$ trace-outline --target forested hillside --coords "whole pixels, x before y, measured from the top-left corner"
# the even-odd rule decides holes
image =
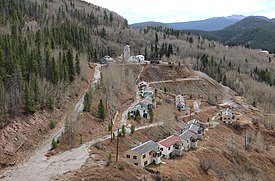
[[[143,30],[135,30],[130,28],[126,19],[108,10],[82,1],[62,0],[6,0],[0,2],[0,112],[0,127],[5,126],[13,117],[23,114],[31,114],[41,109],[53,109],[61,104],[68,91],[72,88],[72,84],[76,84],[84,78],[80,66],[84,61],[97,62],[101,56],[109,55],[115,58],[120,55],[125,44],[131,45],[131,54],[144,54],[147,59],[160,59],[191,64],[197,69],[210,74],[213,78],[226,84],[247,97],[251,101],[267,104],[270,109],[274,107],[274,102],[270,99],[274,93],[274,88],[269,86],[274,84],[274,61],[257,53],[241,47],[225,48],[222,44],[212,41],[200,36],[195,36],[178,30],[155,28],[147,28]],[[265,96],[259,97],[263,92]],[[260,77],[263,73],[265,78]],[[262,70],[266,72],[259,74]]]
[[[222,30],[217,31],[205,32],[199,32],[199,34],[205,35],[211,38],[212,39],[220,41],[230,45],[245,45],[248,47],[255,49],[262,49],[267,50],[272,53],[275,52],[275,42],[274,44],[275,38],[275,24],[274,20],[263,17],[252,16],[244,19]]]
[[[33,113],[40,109],[51,109],[60,104],[67,90],[70,89],[70,84],[80,77],[80,55],[83,54],[89,61],[97,61],[100,56],[107,54],[113,55],[114,46],[104,42],[109,36],[109,27],[122,29],[128,27],[127,21],[117,15],[96,6],[78,1],[74,1],[54,0],[41,1],[19,0],[0,1],[0,108],[0,127],[5,126],[11,118],[24,113]],[[84,5],[89,8],[83,9]]]
[[[225,46],[221,43],[210,40],[203,36],[195,36],[188,32],[179,31],[167,28],[157,27],[151,27],[144,29],[145,33],[154,30],[158,32],[158,37],[162,37],[164,39],[158,40],[157,46],[152,46],[151,48],[158,58],[167,59],[167,57],[162,53],[167,42],[172,45],[173,53],[170,57],[170,60],[178,63],[183,63],[191,66],[195,69],[206,73],[219,82],[233,89],[240,95],[245,96],[252,105],[253,102],[255,106],[259,105],[269,112],[274,112],[275,102],[269,98],[275,96],[275,62],[273,57],[258,52],[244,47],[245,46]]]

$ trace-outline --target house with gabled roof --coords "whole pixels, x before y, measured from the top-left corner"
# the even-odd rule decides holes
[[[198,124],[193,123],[188,125],[188,130],[196,134],[198,138],[198,139],[202,139],[202,138],[204,134],[204,128],[199,126]]]
[[[196,134],[187,129],[185,130],[178,136],[182,139],[183,145],[184,150],[187,151],[191,148],[197,148],[197,146],[198,138]]]
[[[181,138],[177,136],[172,135],[158,142],[160,150],[162,151],[162,155],[166,158],[168,159],[173,157],[174,155],[181,156],[183,153],[183,144]]]
[[[138,103],[137,105],[130,110],[130,116],[135,118],[138,114],[139,115],[141,119],[142,118],[148,119],[148,114],[149,116],[148,111],[148,106],[147,106],[144,104]]]
[[[124,153],[124,158],[130,162],[134,164],[139,166],[144,167],[151,164],[157,164],[161,163],[162,152],[159,148],[159,144],[151,140],[150,140],[146,142],[129,150],[125,152]]]

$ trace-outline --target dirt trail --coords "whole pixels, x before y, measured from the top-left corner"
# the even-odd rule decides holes
[[[198,81],[203,80],[201,78],[197,77],[191,77],[187,78],[178,78],[174,80],[168,80],[158,81],[148,82],[149,86],[151,84],[156,84],[167,83],[174,82],[189,81]]]
[[[65,153],[48,158],[44,155],[50,150],[51,146],[52,139],[57,139],[61,136],[65,129],[65,123],[63,123],[61,127],[54,132],[40,147],[35,150],[32,156],[24,161],[23,163],[19,164],[14,167],[10,168],[3,173],[3,180],[11,181],[32,180],[36,180],[45,181],[50,180],[51,177],[64,173],[68,171],[77,169],[81,167],[85,162],[89,155],[87,150],[90,145],[99,140],[92,140],[95,141],[88,144],[85,144],[78,148],[64,152]],[[94,80],[91,82],[91,86],[95,86],[99,82],[100,78],[100,66],[102,65],[97,64],[95,68],[94,76]],[[84,98],[84,93],[80,99],[77,103],[74,108],[74,113],[79,113],[83,111],[84,105],[83,106]]]
[[[60,137],[65,128],[64,123],[61,128],[54,133],[48,140],[35,151],[31,157],[24,162],[14,167],[10,168],[3,173],[3,181],[20,181],[24,180],[31,181],[48,181],[53,179],[69,171],[77,170],[83,165],[89,157],[89,153],[88,149],[93,145],[100,142],[110,139],[110,135],[108,135],[98,138],[92,140],[84,144],[77,148],[72,149],[57,155],[47,158],[45,155],[51,147],[51,142],[54,137],[56,139]],[[95,67],[94,79],[91,85],[94,86],[100,81],[100,64]],[[84,94],[79,101],[75,106],[74,110],[79,113],[82,112],[83,108]],[[148,125],[136,128],[136,130],[146,129],[164,124],[164,122],[156,122]],[[126,133],[130,133],[131,129],[126,129]]]

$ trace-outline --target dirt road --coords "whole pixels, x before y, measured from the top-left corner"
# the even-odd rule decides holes
[[[30,181],[34,180],[45,181],[50,180],[51,177],[64,173],[68,171],[77,169],[81,167],[85,162],[89,155],[87,151],[88,147],[96,142],[101,140],[94,140],[88,144],[85,144],[80,147],[49,158],[44,155],[50,150],[51,146],[52,139],[57,139],[61,136],[65,129],[65,123],[63,123],[60,128],[55,131],[40,147],[35,150],[32,156],[24,161],[24,162],[19,164],[14,167],[10,168],[3,173],[3,180],[12,181],[19,181],[26,180]],[[100,66],[102,65],[97,64],[95,68],[94,76],[94,80],[91,82],[91,86],[95,86],[99,82],[100,78]],[[74,112],[79,113],[83,111],[84,93],[80,99],[77,103],[74,108]]]
[[[187,78],[180,78],[173,80],[166,80],[160,81],[148,82],[149,86],[151,84],[155,84],[168,83],[175,82],[190,81],[196,81],[203,80],[201,78],[197,77],[191,77]]]
[[[60,137],[65,128],[64,129],[64,123],[61,128],[56,131],[45,143],[35,150],[33,154],[30,158],[25,160],[23,163],[19,164],[14,167],[10,168],[3,173],[3,181],[47,181],[52,180],[59,175],[61,175],[69,171],[77,170],[83,165],[89,157],[89,153],[88,151],[89,147],[97,143],[105,140],[110,139],[110,135],[108,135],[98,138],[92,140],[88,142],[77,148],[69,150],[58,155],[53,156],[48,159],[45,155],[51,147],[51,142],[53,138],[58,139],[56,138]],[[100,65],[97,65],[95,71],[94,75],[94,79],[90,85],[94,86],[99,82],[100,78]],[[83,109],[83,104],[84,96],[82,96],[78,103],[75,106],[74,110],[80,113]],[[156,122],[148,125],[136,128],[136,130],[146,129],[148,128],[162,125],[165,122]],[[126,133],[130,133],[131,129],[126,129]]]

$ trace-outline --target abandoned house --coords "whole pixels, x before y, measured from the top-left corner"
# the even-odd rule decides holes
[[[179,137],[182,139],[184,150],[187,151],[191,148],[197,148],[197,146],[198,138],[196,134],[187,129],[188,130],[183,131],[181,135],[180,133]]]
[[[124,157],[129,161],[134,164],[139,166],[144,167],[151,164],[157,164],[161,163],[162,152],[161,151],[159,148],[159,145],[155,142],[151,140],[129,150],[124,153]]]
[[[231,124],[236,121],[236,116],[233,110],[229,108],[225,108],[227,109],[222,110],[219,115],[221,120],[222,121],[227,124]]]
[[[181,111],[185,110],[185,105],[186,107],[184,97],[181,95],[177,95],[176,98],[176,106],[177,110]]]
[[[162,155],[166,158],[169,159],[174,157],[172,156],[178,155],[176,156],[181,156],[183,153],[183,143],[179,137],[177,136],[172,135],[158,142],[160,150],[162,151]]]

